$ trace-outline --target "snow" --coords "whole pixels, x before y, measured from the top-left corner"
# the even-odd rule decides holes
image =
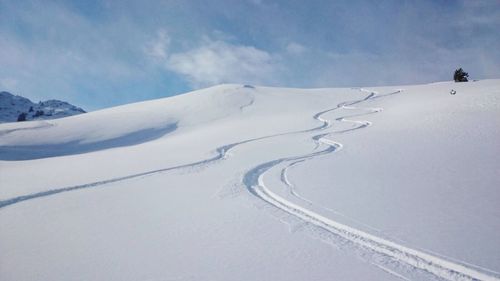
[[[500,166],[498,161],[500,132],[500,79],[464,83],[445,82],[423,85],[369,88],[303,89],[270,88],[247,85],[222,85],[174,97],[132,104],[60,119],[0,124],[0,274],[2,280],[294,280],[499,280],[500,276],[500,207]]]

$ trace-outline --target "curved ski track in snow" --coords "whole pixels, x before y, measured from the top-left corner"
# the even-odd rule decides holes
[[[418,269],[423,270],[446,280],[500,280],[499,278],[484,273],[457,263],[452,262],[436,256],[398,244],[332,220],[286,199],[267,188],[263,179],[264,174],[273,167],[283,162],[292,162],[281,171],[281,180],[287,185],[291,186],[286,174],[287,168],[318,156],[324,155],[335,152],[342,148],[342,144],[323,138],[332,133],[315,135],[312,139],[327,146],[327,148],[304,155],[281,158],[261,164],[248,171],[243,178],[243,182],[250,193],[279,209],[306,222],[313,224],[366,250],[375,252]],[[359,101],[342,103],[335,108],[350,107],[355,104],[371,99],[394,94],[401,91],[378,96],[376,92],[359,89],[370,93],[367,97]],[[323,126],[311,131],[322,130],[330,127],[331,123],[320,116],[334,109],[318,113],[314,117],[318,120],[324,122]],[[340,121],[355,122],[360,125],[352,130],[364,128],[370,124],[366,122],[349,121],[341,117],[336,120]],[[290,192],[295,196],[311,204],[312,202],[300,196],[291,188]],[[370,113],[377,113],[381,109],[372,109]]]
[[[345,117],[336,121],[352,122],[360,126],[347,130],[321,134],[311,137],[317,144],[316,150],[322,145],[327,148],[304,155],[281,158],[261,164],[248,171],[243,177],[242,182],[250,193],[270,204],[304,221],[320,227],[338,236],[354,243],[369,251],[373,251],[389,257],[399,262],[405,263],[415,268],[421,269],[448,280],[495,280],[500,281],[497,277],[491,276],[460,264],[445,260],[436,256],[406,247],[337,222],[329,219],[303,207],[291,202],[269,190],[263,182],[263,175],[271,168],[283,162],[295,162],[290,165],[299,163],[315,157],[332,153],[342,148],[342,144],[324,138],[333,133],[338,133],[355,130],[369,126],[371,123],[364,121],[352,121],[344,119]],[[55,189],[24,195],[0,201],[0,209],[18,203],[29,200],[81,189],[91,188],[174,170],[208,165],[227,157],[227,152],[238,145],[275,137],[287,135],[320,131],[331,127],[331,122],[321,116],[331,111],[342,108],[351,109],[358,109],[351,106],[369,100],[398,93],[402,90],[378,96],[375,92],[359,89],[370,94],[363,99],[355,101],[341,103],[336,107],[317,113],[313,117],[324,124],[314,128],[259,137],[225,145],[216,149],[217,154],[210,158],[182,165],[164,168],[90,183]],[[282,175],[282,181],[287,182],[285,171]],[[367,114],[377,112],[382,109],[372,109]],[[366,114],[356,114],[358,116]]]
[[[219,160],[225,159],[228,151],[232,148],[238,145],[266,138],[273,137],[271,136],[266,136],[264,137],[251,139],[222,146],[216,149],[217,155],[210,158],[186,164],[153,170],[125,176],[89,183],[60,188],[52,189],[35,193],[15,197],[3,200],[0,200],[0,209],[14,204],[33,199],[54,195],[60,193],[83,189],[92,188],[114,183],[133,179],[147,176],[159,173],[175,170],[189,168],[193,168],[211,164]]]
[[[11,198],[0,200],[0,209],[25,201],[54,195],[65,192],[98,187],[113,183],[124,181],[156,174],[180,169],[193,168],[215,163],[217,161],[225,159],[227,156],[227,152],[236,146],[252,142],[275,137],[309,132],[319,130],[326,128],[330,125],[329,121],[319,119],[320,115],[338,108],[338,107],[326,110],[319,113],[314,116],[315,119],[322,121],[323,125],[309,129],[275,134],[249,139],[242,141],[224,145],[216,149],[216,155],[212,157],[198,161],[181,165],[169,167],[118,177],[95,182],[59,188],[18,196]],[[247,104],[240,107],[240,111],[246,107],[252,105],[254,102],[254,98]]]

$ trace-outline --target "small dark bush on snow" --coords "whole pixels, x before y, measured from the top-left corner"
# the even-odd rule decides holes
[[[460,68],[456,70],[455,69],[454,76],[454,81],[457,82],[467,82],[468,80],[468,76],[469,76],[467,72],[463,72],[465,71],[461,68]]]

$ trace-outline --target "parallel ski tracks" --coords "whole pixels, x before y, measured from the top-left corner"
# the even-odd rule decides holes
[[[375,92],[363,89],[359,89],[369,94],[364,98],[359,100],[341,103],[335,107],[318,113],[312,116],[323,124],[310,129],[270,135],[246,140],[221,146],[216,149],[216,155],[206,159],[182,165],[163,168],[95,182],[43,191],[11,198],[0,201],[0,209],[11,205],[30,200],[54,195],[65,192],[98,187],[109,184],[175,170],[205,166],[227,158],[227,152],[235,147],[248,143],[280,136],[303,133],[320,132],[331,127],[331,121],[322,117],[327,113],[341,108],[350,109],[368,110],[367,113],[358,114],[337,118],[336,121],[354,123],[356,127],[340,131],[336,131],[314,135],[312,139],[317,143],[315,150],[311,153],[302,155],[282,158],[263,163],[249,170],[242,178],[242,182],[251,194],[273,206],[303,221],[319,227],[331,233],[349,241],[368,251],[372,251],[387,256],[394,260],[425,271],[447,280],[493,280],[500,281],[497,273],[491,271],[496,277],[458,263],[453,262],[437,256],[407,247],[340,223],[319,214],[298,204],[292,202],[273,192],[265,185],[263,177],[266,172],[275,166],[282,163],[290,163],[281,171],[281,179],[286,185],[291,186],[286,174],[288,169],[292,166],[320,156],[330,154],[342,149],[342,144],[326,138],[333,133],[341,133],[361,129],[371,125],[370,121],[354,121],[345,118],[380,112],[382,108],[358,108],[353,106],[368,100],[399,93],[401,90],[382,95],[379,95]],[[310,204],[313,203],[299,195],[291,188],[292,195]],[[319,150],[320,146],[325,148]]]
[[[357,229],[330,219],[285,198],[270,190],[266,185],[263,178],[264,174],[275,166],[285,162],[289,163],[281,172],[281,181],[290,188],[290,193],[294,196],[311,205],[311,201],[297,194],[287,176],[287,171],[290,167],[322,155],[333,153],[342,148],[342,144],[325,138],[329,135],[336,133],[347,132],[343,130],[329,133],[325,133],[313,136],[312,139],[318,142],[317,149],[323,145],[327,148],[308,154],[278,159],[261,164],[248,171],[243,178],[243,182],[251,194],[252,194],[273,206],[289,214],[306,222],[321,228],[366,250],[380,254],[396,261],[424,271],[447,280],[500,280],[497,273],[490,272],[498,276],[493,276],[458,263],[393,242]],[[376,92],[359,89],[370,93],[366,98],[352,102],[341,103],[335,108],[357,109],[354,105],[368,100],[399,93],[400,91],[378,96]],[[359,125],[346,131],[362,129],[372,124],[367,121],[352,121],[340,116],[337,121],[354,123]],[[321,117],[331,109],[313,116],[318,120],[324,122],[324,125],[316,130],[323,130],[331,126],[331,122]],[[381,108],[367,108],[369,112],[365,114],[358,114],[358,116],[379,112]]]

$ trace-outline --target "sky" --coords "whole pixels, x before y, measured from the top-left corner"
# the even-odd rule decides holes
[[[474,79],[500,78],[500,0],[457,1],[449,0],[393,1],[245,0],[188,0],[166,1],[58,0],[50,1],[0,0],[0,90],[24,96],[33,100],[62,99],[89,111],[139,101],[170,96],[222,83],[231,83],[300,88],[373,86],[412,84],[451,80],[455,69],[461,66]]]

